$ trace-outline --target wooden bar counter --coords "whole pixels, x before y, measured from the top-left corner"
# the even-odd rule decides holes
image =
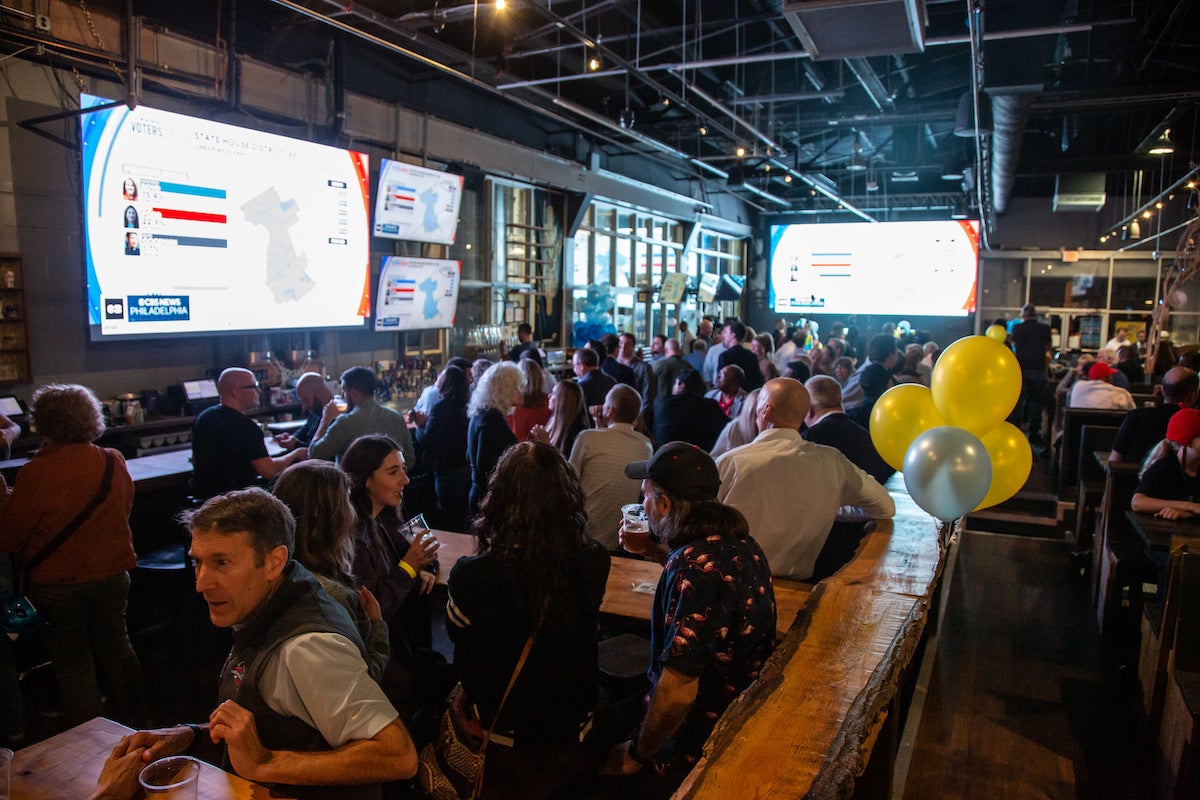
[[[911,502],[898,475],[887,485],[897,505],[896,519],[879,523],[862,542],[853,560],[834,575],[816,584],[803,610],[757,680],[728,708],[705,746],[705,753],[673,798],[841,798],[853,796],[887,797],[903,688],[915,674],[915,658],[923,639],[944,563],[946,528]],[[872,773],[881,775],[879,784],[860,785],[873,756]]]

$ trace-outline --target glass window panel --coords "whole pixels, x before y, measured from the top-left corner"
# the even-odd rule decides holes
[[[1113,272],[1112,295],[1109,308],[1138,312],[1152,309],[1157,299],[1159,266],[1158,262],[1150,260],[1116,260],[1114,264]]]
[[[613,238],[607,235],[595,234],[595,266],[591,281],[597,283],[612,283],[612,270]]]
[[[1070,264],[1048,260],[1044,261],[1032,261],[1030,267],[1030,302],[1040,306],[1104,309],[1106,304],[1108,289],[1108,261],[1082,261]]]
[[[580,230],[574,238],[575,244],[572,277],[572,286],[585,286],[591,282],[590,270],[591,260],[590,248],[592,241],[591,233],[585,230]]]
[[[657,276],[652,261],[651,249],[644,241],[636,241],[635,246],[637,273],[637,285],[654,286],[661,282],[661,278]]]
[[[614,318],[614,324],[618,332],[633,330],[635,326],[636,300],[636,292],[632,290],[617,290],[613,312]]]
[[[594,222],[594,228],[612,231],[615,227],[615,209],[607,206],[597,206]]]
[[[615,241],[615,247],[616,253],[615,257],[616,273],[613,285],[619,287],[630,287],[634,285],[631,274],[631,270],[633,263],[631,252],[631,247],[633,243],[630,239],[617,237]]]
[[[1170,334],[1170,339],[1177,346],[1200,342],[1200,315],[1189,313],[1172,313],[1167,321],[1166,329]]]
[[[634,233],[635,216],[632,212],[618,209],[617,216],[616,232],[619,234],[629,236]]]

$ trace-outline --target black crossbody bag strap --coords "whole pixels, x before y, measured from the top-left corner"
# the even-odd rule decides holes
[[[27,574],[31,573],[56,551],[92,514],[95,510],[106,498],[111,490],[115,459],[111,452],[104,450],[106,465],[100,486],[88,505],[82,510],[48,543],[25,563],[22,568]]]

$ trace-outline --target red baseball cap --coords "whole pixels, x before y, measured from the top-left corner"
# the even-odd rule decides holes
[[[1088,371],[1088,376],[1089,380],[1096,380],[1108,378],[1117,371],[1104,362],[1098,361],[1091,366]]]
[[[1170,418],[1167,428],[1166,439],[1181,445],[1189,445],[1194,438],[1200,436],[1200,410],[1192,408],[1182,408]]]

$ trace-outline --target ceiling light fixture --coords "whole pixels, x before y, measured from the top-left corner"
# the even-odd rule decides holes
[[[1162,156],[1172,154],[1174,150],[1173,144],[1170,138],[1170,129],[1166,128],[1163,132],[1155,141],[1148,151],[1149,154]]]
[[[969,199],[965,193],[955,199],[951,209],[950,218],[956,220],[964,220],[970,218],[970,210]]]
[[[601,62],[598,56],[592,55],[587,62],[587,66],[590,71],[594,72],[599,70],[601,66]]]
[[[992,133],[993,128],[990,96],[982,93],[978,97],[979,113],[978,127],[975,118],[975,103],[973,93],[969,91],[961,95],[956,112],[953,133],[957,136],[967,138],[976,136],[977,126],[979,135],[986,135]]]
[[[956,181],[964,179],[964,172],[961,159],[952,155],[946,158],[943,162],[943,167],[941,175],[941,179],[947,181]]]

